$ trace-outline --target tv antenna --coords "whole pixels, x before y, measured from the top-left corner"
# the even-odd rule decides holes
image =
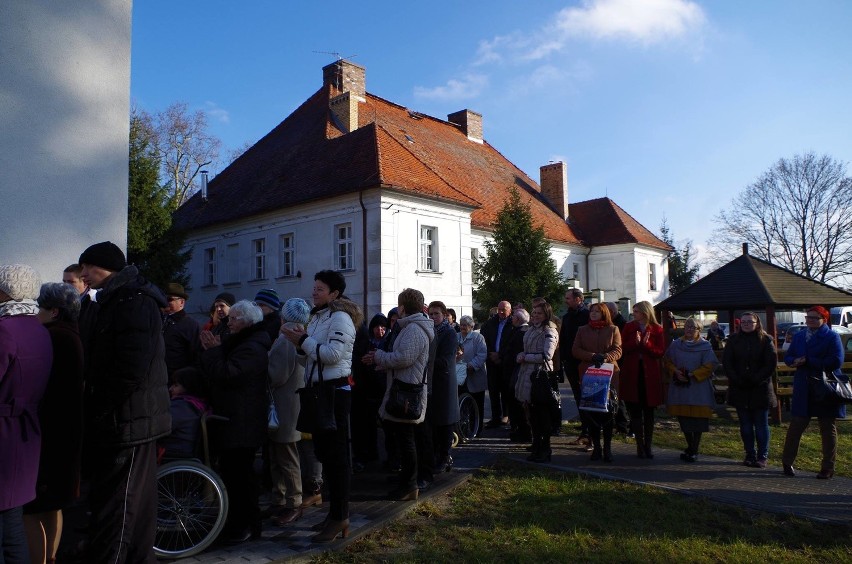
[[[313,53],[320,54],[325,54],[335,56],[338,61],[344,60],[344,59],[348,60],[358,56],[355,54],[343,57],[339,52],[317,51],[312,51]]]

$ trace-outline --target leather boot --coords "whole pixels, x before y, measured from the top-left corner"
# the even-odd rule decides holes
[[[644,434],[644,430],[640,421],[638,421],[636,417],[631,417],[631,429],[635,437],[637,457],[641,459],[645,459]]]
[[[652,459],[654,458],[652,447],[652,442],[654,427],[654,419],[646,419],[644,423],[643,446],[645,458]],[[639,444],[637,435],[637,445]]]
[[[322,498],[321,484],[312,481],[311,487],[307,489],[306,493],[303,496],[301,507],[304,508],[321,505],[323,501]]]
[[[541,448],[541,441],[540,437],[536,436],[533,440],[531,448],[531,454],[527,457],[527,461],[534,461],[532,462],[538,461],[540,454]]]
[[[594,461],[602,459],[602,451],[600,439],[600,431],[598,430],[594,431],[593,429],[591,438],[593,447],[593,451],[591,455],[590,460]]]
[[[327,543],[335,540],[340,533],[344,539],[348,537],[349,531],[349,518],[338,521],[329,519],[326,523],[326,525],[322,532],[312,537],[312,542],[317,543]]]

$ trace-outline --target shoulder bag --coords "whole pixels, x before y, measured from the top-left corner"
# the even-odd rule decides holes
[[[385,405],[385,412],[392,417],[403,420],[414,421],[418,420],[421,416],[425,408],[422,391],[426,380],[426,371],[424,368],[423,377],[420,383],[415,384],[404,382],[394,378],[390,387],[387,401]]]
[[[531,403],[535,405],[544,406],[554,405],[558,403],[559,399],[558,391],[555,389],[556,379],[555,375],[541,367],[531,373],[530,377],[531,381],[530,398]]]
[[[320,358],[320,346],[318,343],[316,354],[317,359],[314,365],[318,370],[319,381],[313,384],[310,379],[313,372],[313,368],[307,378],[306,386],[296,391],[300,398],[300,410],[297,422],[296,429],[303,433],[332,432],[337,430],[336,420],[334,412],[335,386],[323,382],[322,364]]]
[[[813,394],[813,398],[817,403],[836,404],[848,404],[852,403],[852,386],[847,376],[837,376],[832,372],[828,370],[824,370],[821,374],[809,376],[809,392]]]

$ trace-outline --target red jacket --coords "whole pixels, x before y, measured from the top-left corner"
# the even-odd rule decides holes
[[[646,325],[645,332],[649,335],[647,343],[637,343],[636,335],[641,333],[638,321],[631,321],[624,326],[621,333],[623,354],[621,361],[621,373],[619,393],[620,399],[627,402],[638,403],[640,398],[638,384],[640,356],[643,365],[647,407],[654,407],[664,403],[660,363],[660,359],[665,352],[665,343],[662,326],[658,325]]]

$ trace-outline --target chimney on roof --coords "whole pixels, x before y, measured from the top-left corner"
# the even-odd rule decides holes
[[[749,247],[748,243],[743,243],[742,245],[743,255],[749,255]]]
[[[540,167],[540,179],[541,193],[552,205],[563,220],[567,220],[569,215],[568,196],[567,166],[563,161],[552,163]]]
[[[346,133],[356,130],[358,126],[358,102],[365,102],[365,68],[342,59],[323,67],[323,86],[331,85],[342,93],[329,100],[329,106],[336,124]]]
[[[465,109],[449,114],[447,120],[452,123],[459,125],[469,140],[482,144],[483,138],[482,115],[469,109]]]
[[[365,101],[364,97],[366,92],[365,85],[365,68],[345,60],[341,59],[333,63],[323,67],[323,86],[331,85],[341,92],[350,92],[360,101]]]

